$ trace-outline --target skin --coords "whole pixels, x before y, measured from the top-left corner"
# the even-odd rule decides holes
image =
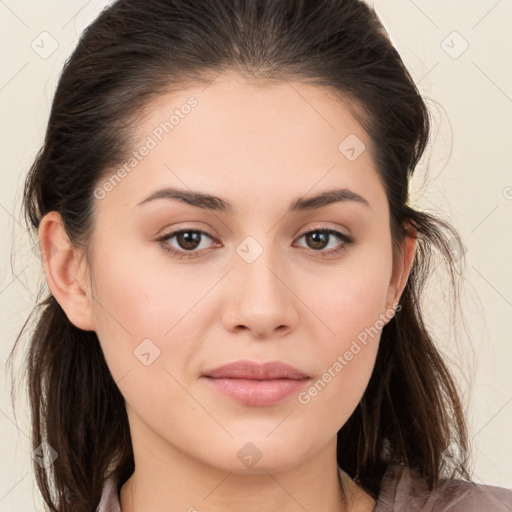
[[[415,235],[406,238],[399,256],[393,263],[387,199],[368,150],[351,162],[337,148],[349,134],[354,134],[369,148],[369,138],[351,115],[348,106],[318,85],[292,82],[257,84],[227,70],[207,87],[198,86],[156,98],[136,125],[140,143],[192,95],[199,103],[134,169],[101,199],[94,199],[97,217],[90,246],[92,265],[68,242],[59,213],[50,211],[40,222],[40,250],[55,253],[43,262],[49,288],[76,327],[97,332],[110,371],[126,401],[136,465],[135,473],[121,488],[122,512],[184,510],[215,511],[345,511],[336,460],[336,434],[355,409],[368,384],[377,354],[380,332],[307,404],[300,403],[296,394],[275,405],[263,407],[243,405],[211,389],[200,375],[206,370],[240,359],[259,361],[280,360],[305,372],[315,383],[360,334],[399,302],[412,265],[416,244]],[[233,212],[212,212],[177,201],[160,199],[136,206],[152,192],[166,185],[220,196],[233,204]],[[311,211],[285,213],[292,200],[343,186],[367,198],[370,207],[351,201],[339,202]],[[164,251],[163,244],[185,253],[187,246],[175,236],[159,244],[155,239],[178,228],[207,231],[194,250],[197,257],[182,260]],[[371,511],[376,502],[343,473],[343,485],[351,511]],[[334,255],[320,256],[344,243],[332,236],[317,244],[302,233],[329,228],[352,235],[356,241]],[[133,351],[147,338],[161,351],[150,365],[143,365]],[[250,235],[264,251],[250,264],[235,250]],[[262,457],[252,466],[244,464],[236,454],[248,443],[255,445]],[[135,504],[131,496],[136,481]]]

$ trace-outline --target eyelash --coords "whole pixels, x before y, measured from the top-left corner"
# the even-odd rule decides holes
[[[298,238],[299,239],[311,233],[324,233],[335,236],[339,241],[343,242],[339,248],[327,250],[311,250],[316,253],[320,253],[320,257],[328,257],[346,250],[348,245],[351,245],[355,241],[353,237],[336,230],[329,228],[325,228],[319,227],[301,234]],[[198,251],[189,251],[177,250],[170,247],[166,241],[171,238],[182,233],[192,232],[202,234],[215,241],[215,238],[211,236],[205,231],[197,229],[181,229],[179,230],[173,231],[157,239],[163,250],[178,258],[183,259],[195,258]]]

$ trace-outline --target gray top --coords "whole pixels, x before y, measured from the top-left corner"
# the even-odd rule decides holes
[[[420,473],[415,469],[399,465],[389,465],[382,479],[380,492],[373,512],[512,512],[512,489],[482,484],[455,479],[442,479],[432,492],[428,492],[426,480],[422,479]],[[118,475],[114,471],[105,481],[100,502],[95,512],[121,512],[118,485]]]
[[[373,512],[512,512],[512,489],[482,484],[456,479],[442,479],[432,492],[428,492],[427,483],[416,469],[398,465],[389,465],[382,479],[380,492]]]

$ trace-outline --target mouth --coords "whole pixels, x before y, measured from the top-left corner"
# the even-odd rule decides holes
[[[204,372],[203,376],[215,378],[232,378],[258,380],[291,379],[298,380],[310,377],[310,376],[294,367],[280,361],[271,361],[263,363],[259,363],[246,360],[239,360]]]
[[[253,406],[267,406],[274,405],[300,391],[311,379],[308,375],[294,367],[279,361],[260,363],[245,360],[241,360],[204,372],[202,377],[212,389],[241,403]]]
[[[294,379],[285,378],[273,379],[253,379],[231,378],[217,378],[204,376],[202,378],[206,380],[212,389],[242,404],[253,406],[269,406],[277,404],[289,397],[297,393],[311,380],[310,378]]]

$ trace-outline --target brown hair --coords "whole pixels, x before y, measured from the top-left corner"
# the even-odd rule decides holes
[[[455,444],[462,455],[468,452],[467,428],[457,386],[424,323],[419,303],[435,247],[445,259],[454,291],[461,240],[453,227],[436,215],[415,210],[408,203],[409,182],[428,142],[430,127],[428,108],[373,9],[359,0],[120,0],[105,8],[81,36],[78,45],[65,65],[53,100],[44,143],[31,168],[25,184],[23,208],[27,225],[35,233],[43,216],[54,209],[62,215],[68,237],[77,248],[85,248],[94,226],[93,190],[111,168],[121,163],[130,147],[134,119],[157,95],[192,84],[207,83],[224,69],[235,69],[254,80],[299,80],[326,86],[349,102],[355,116],[369,136],[371,156],[387,193],[394,258],[411,224],[418,232],[418,248],[408,282],[400,301],[401,309],[383,329],[374,370],[362,400],[338,434],[338,464],[352,477],[358,476],[361,486],[375,499],[385,467],[392,462],[417,468],[433,487],[447,471],[445,449]],[[47,470],[33,463],[38,486],[51,511],[91,510],[98,504],[106,471],[117,469],[123,483],[134,471],[134,458],[124,400],[107,366],[96,333],[74,327],[51,293],[31,313],[38,313],[26,360],[34,450],[45,441],[59,454]],[[453,468],[466,479],[470,479],[464,457]],[[28,323],[28,319],[18,336],[11,357]]]

